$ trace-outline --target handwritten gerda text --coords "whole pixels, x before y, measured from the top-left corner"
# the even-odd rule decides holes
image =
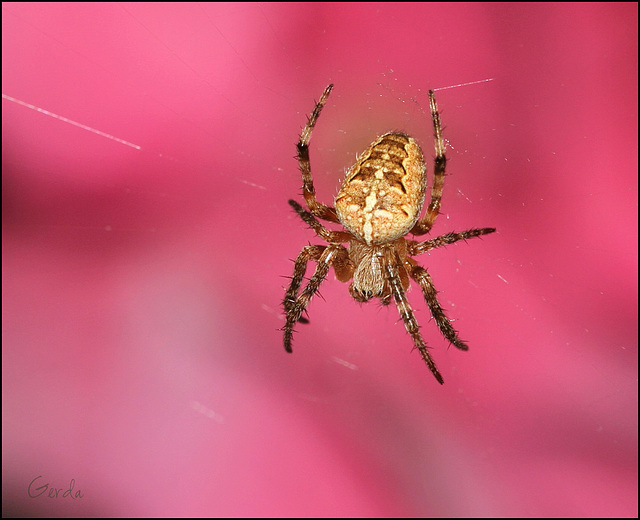
[[[45,496],[49,498],[71,498],[74,500],[83,498],[84,496],[80,489],[74,492],[75,483],[75,479],[71,479],[68,488],[56,488],[47,483],[43,483],[41,475],[32,480],[29,484],[28,489],[28,494],[30,498],[37,498],[41,496]]]

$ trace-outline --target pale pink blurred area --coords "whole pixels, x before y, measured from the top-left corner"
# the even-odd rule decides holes
[[[333,4],[11,3],[2,4],[3,402],[2,472],[3,516],[326,516],[637,517],[638,169],[637,4]],[[446,384],[439,386],[414,348],[394,305],[356,304],[332,272],[308,308],[310,323],[297,325],[292,355],[283,350],[281,301],[297,254],[308,243],[322,243],[290,209],[287,199],[303,200],[294,144],[314,103],[330,81],[335,87],[311,139],[311,161],[319,198],[330,204],[346,169],[375,136],[391,130],[407,131],[422,143],[431,180],[433,145],[427,91],[436,88],[449,158],[442,212],[430,236],[477,227],[497,227],[497,233],[416,257],[431,273],[442,303],[471,350],[448,348],[416,287],[408,295]]]

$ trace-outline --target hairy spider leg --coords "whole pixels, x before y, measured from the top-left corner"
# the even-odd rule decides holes
[[[298,144],[297,142],[298,159],[303,181],[303,194],[307,205],[312,214],[317,217],[325,220],[337,223],[339,222],[335,209],[331,206],[320,203],[316,200],[316,194],[311,171],[309,153],[309,143],[313,129],[331,91],[334,85],[330,83],[325,89],[322,95],[316,104],[312,113],[308,118],[307,123],[302,132]]]
[[[302,206],[294,200],[289,200],[288,202],[304,222],[308,224],[319,237],[329,243],[343,243],[348,242],[353,238],[352,234],[346,231],[331,231],[326,228],[310,213],[302,208]]]
[[[453,232],[428,240],[420,242],[411,240],[407,240],[408,255],[413,256],[421,254],[435,248],[445,246],[459,241],[481,236],[495,232],[496,228],[482,228],[480,229],[473,229],[461,232]]]
[[[445,175],[446,163],[445,146],[442,131],[440,117],[434,93],[431,89],[429,92],[429,101],[434,130],[434,143],[435,147],[434,170],[434,179],[431,194],[431,200],[424,217],[416,222],[411,231],[414,235],[423,235],[430,231],[440,211]]]
[[[410,275],[421,287],[425,300],[438,327],[445,338],[452,344],[460,350],[467,351],[468,347],[458,336],[457,332],[453,327],[444,312],[437,298],[437,292],[431,278],[426,269],[416,264],[411,270]]]
[[[327,246],[315,245],[310,245],[304,247],[294,262],[294,270],[289,287],[286,292],[283,302],[284,309],[287,315],[295,304],[297,297],[309,260],[317,261],[320,257]]]
[[[292,352],[291,343],[294,325],[300,318],[302,314],[326,277],[332,264],[337,263],[348,263],[348,250],[339,244],[332,244],[328,246],[306,246],[296,261],[294,275],[292,282],[286,294],[284,304],[287,315],[284,330],[284,347],[287,352]],[[296,297],[297,290],[293,284],[297,283],[299,288],[309,258],[317,261],[316,270],[303,291]],[[317,259],[313,258],[319,250],[308,250],[308,248],[319,247],[324,249]]]
[[[412,309],[408,301],[400,278],[399,269],[404,268],[401,264],[400,260],[396,252],[392,251],[392,258],[385,254],[385,277],[390,287],[399,312],[407,331],[412,338],[427,365],[439,383],[443,385],[444,381],[428,351],[428,349],[421,336],[419,330],[419,326]]]

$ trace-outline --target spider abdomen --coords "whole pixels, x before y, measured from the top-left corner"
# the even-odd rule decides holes
[[[368,245],[376,245],[387,243],[407,234],[418,220],[424,202],[426,187],[426,179],[423,153],[415,140],[407,135],[399,133],[388,133],[380,137],[369,146],[348,172],[341,188],[335,200],[335,208],[340,222],[356,236]]]

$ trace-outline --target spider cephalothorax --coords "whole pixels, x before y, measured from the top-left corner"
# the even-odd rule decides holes
[[[433,361],[419,332],[419,327],[405,293],[412,279],[420,285],[427,304],[443,336],[460,350],[468,350],[467,345],[459,339],[437,299],[437,292],[427,271],[411,257],[441,246],[494,232],[494,228],[473,229],[458,233],[450,233],[424,242],[405,239],[406,234],[424,235],[431,229],[439,212],[444,181],[446,159],[439,114],[433,91],[429,91],[429,100],[434,129],[435,151],[434,181],[431,191],[431,199],[424,216],[420,218],[424,204],[426,188],[426,171],[423,153],[414,139],[402,133],[387,133],[376,139],[358,158],[347,174],[335,201],[335,208],[319,203],[316,199],[310,167],[308,146],[312,130],[334,85],[329,85],[324,91],[302,132],[297,148],[303,183],[303,192],[309,211],[292,199],[289,203],[299,215],[328,245],[311,245],[304,247],[295,262],[294,273],[283,302],[286,315],[284,330],[284,347],[290,353],[293,328],[296,322],[303,320],[302,313],[333,266],[338,281],[352,281],[348,291],[355,300],[362,302],[378,297],[384,306],[394,300],[407,330],[436,379],[442,384],[443,379]],[[316,270],[304,289],[300,291],[308,260],[317,262]],[[345,230],[333,231],[323,227],[318,218],[343,225]]]

